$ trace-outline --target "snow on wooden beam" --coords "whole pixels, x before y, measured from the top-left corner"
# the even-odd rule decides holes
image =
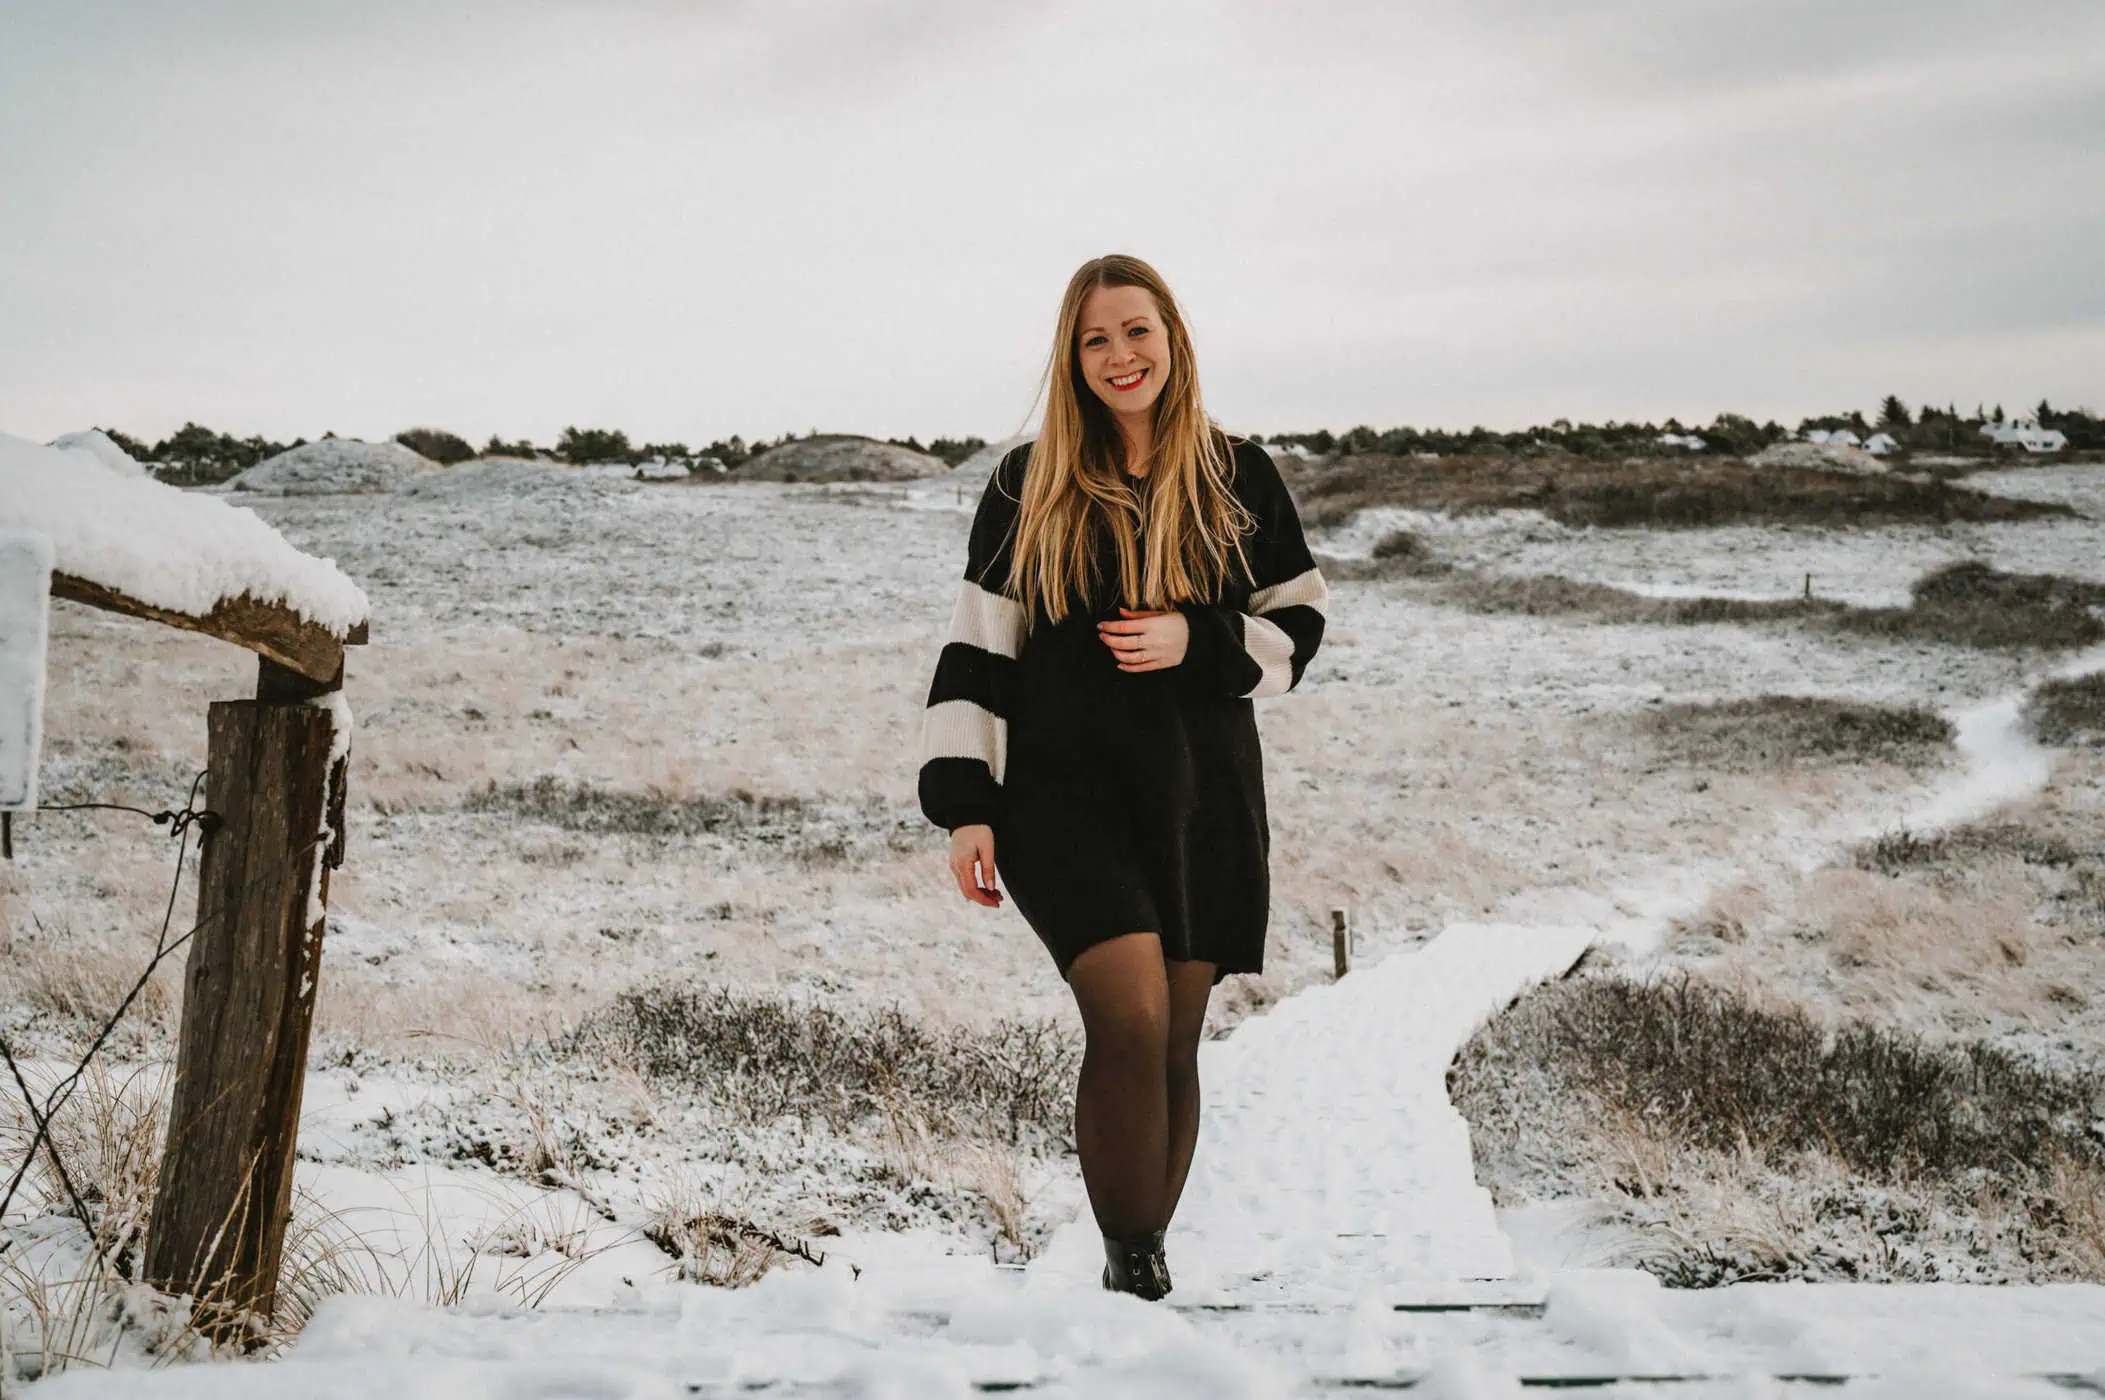
[[[184,491],[160,481],[115,472],[90,453],[41,446],[0,432],[0,526],[39,531],[52,540],[56,568],[161,608],[202,616],[220,600],[245,595],[283,605],[341,635],[370,614],[369,600],[332,561],[302,552],[256,513],[214,493]]]
[[[255,513],[208,493],[189,492],[112,466],[96,453],[41,445],[0,433],[0,530],[29,531],[49,539],[52,559],[51,595],[219,638],[259,653],[265,660],[326,690],[341,682],[344,645],[365,642],[370,605],[363,592],[331,560],[306,554]]]
[[[157,607],[100,584],[57,571],[51,576],[51,595],[104,610],[153,621],[211,636],[251,650],[286,668],[325,686],[341,681],[345,645],[365,644],[368,637],[367,623],[359,622],[343,638],[281,605],[256,601],[247,595],[221,600],[204,616]]]

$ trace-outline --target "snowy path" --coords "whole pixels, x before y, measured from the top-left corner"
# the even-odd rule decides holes
[[[1443,1076],[1455,1052],[1475,1026],[1534,982],[1563,973],[1601,932],[1595,928],[1456,924],[1421,951],[1398,954],[1333,984],[1312,987],[1201,1049],[1206,1102],[1195,1166],[1170,1239],[1178,1297],[1192,1303],[1288,1301],[1306,1305],[1348,1304],[1414,1284],[1507,1277],[1513,1262],[1487,1193],[1474,1182],[1468,1128],[1448,1100]],[[1087,1213],[1058,1234],[1033,1269],[1087,1282],[1102,1268],[1102,1245]]]

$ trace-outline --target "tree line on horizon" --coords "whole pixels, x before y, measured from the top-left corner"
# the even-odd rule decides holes
[[[633,443],[624,430],[566,427],[552,447],[542,447],[525,438],[509,441],[493,434],[480,450],[455,433],[432,427],[405,428],[390,440],[445,466],[478,458],[516,457],[580,465],[612,463],[634,465],[653,460],[686,463],[691,470],[702,469],[712,458],[730,472],[764,452],[819,434],[786,432],[776,439],[758,438],[749,443],[738,434],[693,449],[683,442]],[[181,429],[157,442],[133,437],[117,429],[100,429],[139,463],[152,464],[156,478],[180,485],[216,484],[283,452],[309,444],[305,437],[281,443],[258,436],[240,438],[188,421]],[[891,445],[938,457],[953,466],[987,445],[981,437],[937,438],[925,445],[912,437],[883,439]],[[334,439],[334,432],[325,432],[320,440]]]
[[[1477,426],[1466,430],[1355,427],[1351,429],[1250,435],[1255,442],[1299,446],[1319,455],[1496,454],[1551,448],[1589,457],[1653,451],[1661,434],[1697,434],[1717,454],[1745,455],[1813,429],[1890,433],[1904,449],[1915,451],[1986,450],[1981,427],[2007,421],[2003,406],[1979,406],[1968,416],[1953,405],[1911,408],[1896,395],[1887,395],[1874,417],[1857,410],[1802,418],[1795,430],[1724,411],[1707,424],[1650,421],[1576,423],[1561,417],[1545,425],[1507,432]],[[681,441],[634,443],[623,430],[570,426],[548,447],[494,435],[479,449],[454,432],[432,427],[407,428],[391,439],[434,461],[449,465],[481,457],[522,457],[574,464],[635,463],[661,459],[700,469],[712,459],[731,473],[761,453],[817,434],[783,433],[779,438],[747,440],[736,434],[693,449]],[[180,485],[214,484],[309,440],[280,443],[259,436],[237,437],[190,422],[156,443],[112,429],[102,430],[134,459],[154,464],[156,477]],[[2105,419],[2084,408],[2057,410],[2044,398],[2029,414],[2041,427],[2061,430],[2075,450],[2105,450]],[[956,438],[889,438],[882,441],[958,464],[987,444],[977,436]]]
[[[2010,421],[2002,406],[1979,406],[1968,416],[1954,405],[1911,408],[1896,395],[1887,395],[1873,418],[1858,410],[1805,417],[1792,430],[1773,420],[1758,424],[1746,416],[1724,411],[1708,424],[1685,424],[1673,417],[1661,422],[1574,423],[1561,417],[1548,424],[1505,433],[1477,426],[1464,431],[1402,427],[1379,430],[1363,424],[1339,435],[1326,429],[1308,433],[1252,434],[1254,442],[1300,446],[1318,455],[1404,455],[1426,451],[1444,455],[1492,455],[1550,448],[1585,456],[1610,456],[1653,450],[1662,434],[1695,435],[1703,439],[1707,450],[1740,457],[1814,430],[1850,429],[1861,437],[1884,431],[1908,451],[1987,451],[1990,445],[1980,432],[1984,426]],[[2057,410],[2045,398],[2028,414],[2041,427],[2061,430],[2075,450],[2105,450],[2105,419],[2085,409]]]

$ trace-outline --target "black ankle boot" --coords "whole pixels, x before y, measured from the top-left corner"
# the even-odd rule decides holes
[[[1164,1231],[1158,1230],[1133,1239],[1120,1240],[1105,1236],[1107,1262],[1103,1276],[1103,1287],[1107,1290],[1130,1293],[1149,1301],[1157,1300],[1171,1291],[1172,1286],[1164,1251]]]

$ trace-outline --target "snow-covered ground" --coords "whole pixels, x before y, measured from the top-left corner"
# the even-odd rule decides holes
[[[652,1282],[647,1251],[616,1242],[556,1286],[538,1310],[520,1301],[538,1275],[521,1263],[447,1313],[385,1297],[326,1301],[289,1357],[273,1367],[67,1375],[39,1392],[72,1397],[312,1396],[448,1400],[456,1395],[648,1397],[752,1392],[817,1396],[962,1396],[993,1389],[1066,1397],[1282,1396],[1379,1386],[1455,1398],[1515,1394],[1517,1381],[1627,1378],[1605,1394],[1649,1394],[1643,1380],[1674,1379],[1683,1395],[1784,1395],[1859,1376],[1852,1393],[1926,1397],[2051,1395],[2074,1381],[2105,1387],[2105,1288],[1962,1289],[1744,1285],[1703,1294],[1669,1294],[1645,1273],[1518,1265],[1469,1169],[1467,1129],[1445,1103],[1440,1074],[1467,1029],[1535,977],[1556,974],[1605,928],[1455,927],[1433,943],[1296,998],[1201,1052],[1213,1098],[1185,1216],[1172,1236],[1180,1284],[1166,1307],[1100,1292],[1094,1230],[1079,1216],[1025,1269],[950,1252],[929,1235],[844,1235],[824,1266],[728,1292]],[[549,1225],[499,1195],[448,1185],[401,1188],[403,1200],[476,1233],[592,1232],[590,1212],[544,1203]],[[356,1211],[373,1192],[369,1177],[314,1171],[302,1183]]]
[[[1972,812],[2022,790],[2037,756],[2010,740],[2006,699],[2063,661],[1769,628],[1615,626],[1458,612],[1395,584],[1339,582],[1327,644],[1296,694],[1262,707],[1274,838],[1273,942],[1266,977],[1225,984],[1202,1058],[1210,1113],[1172,1245],[1176,1306],[1152,1307],[1094,1289],[1098,1253],[1070,1157],[1020,1163],[1034,1262],[996,1266],[986,1220],[936,1191],[868,1184],[882,1147],[803,1125],[739,1134],[636,1078],[598,1082],[508,1053],[639,982],[775,990],[956,1020],[1072,1013],[1051,965],[1015,913],[961,908],[913,806],[912,738],[974,501],[935,486],[653,485],[550,466],[491,464],[422,475],[392,495],[245,500],[301,548],[332,557],[372,598],[372,640],[346,668],[358,718],[349,863],[335,882],[300,1184],[393,1253],[380,1293],[329,1302],[281,1365],[67,1378],[51,1395],[373,1395],[959,1394],[1011,1385],[1044,1395],[1270,1395],[1425,1377],[1420,1394],[1502,1395],[1519,1375],[1835,1375],[1934,1367],[1938,1389],[1895,1375],[1889,1395],[2066,1393],[2009,1376],[2099,1374],[2105,1357],[2105,1289],[1740,1289],[1666,1295],[1640,1275],[1567,1272],[1584,1248],[1504,1231],[1470,1178],[1466,1128],[1447,1105],[1440,1075],[1475,1019],[1606,932],[1635,938],[1724,880],[1943,804]],[[1795,593],[1896,602],[1914,575],[1955,558],[2104,578],[2097,521],[1877,531],[1570,531],[1524,514],[1451,520],[1375,515],[1315,544],[1353,554],[1396,527],[1423,529],[1456,562],[1670,591]],[[44,782],[47,799],[175,800],[200,761],[204,699],[245,693],[253,663],[212,643],[66,607],[54,616]],[[32,823],[0,887],[12,939],[9,1024],[58,1051],[55,966],[127,968],[166,888],[158,838],[77,816]],[[1699,774],[1654,753],[1629,721],[1653,701],[1779,693],[1913,703],[1976,717],[1944,774],[1856,762]],[[743,1291],[680,1286],[638,1226],[678,1190],[793,1230],[823,1210],[825,1267],[787,1266]],[[587,794],[639,800],[660,816],[736,793],[794,803],[792,823],[596,822]],[[557,1120],[574,1129],[573,1189],[545,1192],[479,1162]],[[2105,471],[2005,473],[2018,488],[2094,509]],[[1349,905],[1362,939],[1359,971],[1328,986],[1329,907]],[[421,1304],[474,1259],[470,1307],[438,1313]],[[1473,1292],[1508,1311],[1404,1312],[1503,1277]],[[1788,1394],[1798,1383],[1740,1379],[1676,1393]],[[119,1048],[137,1058],[166,1043],[145,1030]]]

